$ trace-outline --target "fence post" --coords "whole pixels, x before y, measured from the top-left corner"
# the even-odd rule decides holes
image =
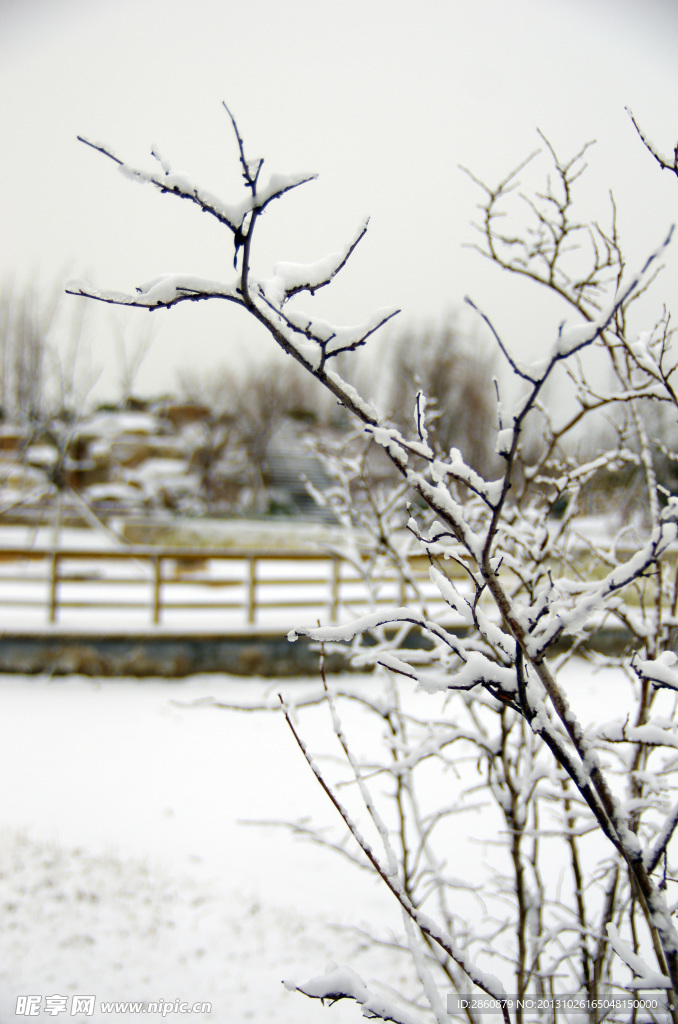
[[[56,550],[52,550],[50,560],[49,595],[49,600],[48,620],[51,625],[56,622],[58,599],[58,581],[59,555]]]
[[[153,556],[154,577],[153,578],[153,600],[152,621],[154,626],[160,624],[161,602],[161,588],[162,576],[161,572],[162,564],[162,556],[156,552]]]
[[[341,560],[336,554],[332,560],[331,583],[330,622],[334,624],[338,622],[340,602],[341,568]]]
[[[249,625],[254,625],[256,618],[256,587],[257,581],[256,577],[257,561],[256,556],[248,556],[248,580],[247,603],[247,620]]]

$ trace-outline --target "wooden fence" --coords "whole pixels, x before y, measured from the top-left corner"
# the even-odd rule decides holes
[[[324,552],[150,547],[132,546],[113,550],[65,548],[57,549],[7,547],[0,549],[0,612],[4,621],[32,615],[54,625],[66,617],[104,629],[117,613],[125,613],[125,622],[135,621],[142,625],[171,625],[181,615],[184,626],[188,616],[197,626],[209,616],[211,626],[217,621],[233,628],[266,624],[275,612],[280,616],[306,611],[322,616],[324,622],[337,622],[342,612],[350,609],[354,615],[371,607],[363,567],[336,554]],[[403,605],[412,592],[412,586],[392,572],[377,574],[376,603]],[[426,558],[414,557],[409,564],[411,579],[420,591],[433,597]],[[88,616],[96,612],[97,624]],[[376,594],[372,579],[372,598]]]

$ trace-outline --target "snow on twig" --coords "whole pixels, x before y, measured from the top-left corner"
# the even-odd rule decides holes
[[[652,970],[633,950],[628,944],[622,940],[617,927],[610,921],[606,926],[608,938],[616,954],[630,969],[636,976],[628,987],[634,989],[670,989],[672,985],[671,979],[667,976]]]
[[[362,1006],[363,1017],[374,1019],[379,1019],[397,1024],[423,1024],[422,1018],[416,1016],[405,1008],[397,1005],[394,1001],[372,992],[365,983],[352,968],[330,963],[324,975],[316,976],[301,984],[286,979],[283,983],[288,990],[297,991],[311,998],[320,999],[323,1003],[327,1000],[331,1004],[345,998],[350,999]]]
[[[161,160],[162,174],[137,168],[118,158],[104,145],[78,135],[78,140],[106,156],[116,164],[123,175],[136,182],[152,184],[163,193],[175,195],[193,202],[203,211],[213,216],[234,233],[240,231],[246,218],[254,211],[262,212],[270,202],[297,187],[317,178],[317,174],[301,173],[289,175],[273,174],[264,188],[257,188],[255,194],[237,204],[226,204],[214,194],[201,188],[188,176],[172,172],[167,161]]]
[[[414,906],[397,878],[389,873],[379,860],[372,848],[323,776],[294,725],[281,695],[280,700],[285,718],[297,744],[319,783],[351,833],[379,876],[399,902],[402,908],[423,933],[446,952],[481,990],[501,1002],[505,1024],[510,1024],[510,1019],[506,1005],[506,993],[499,979],[481,969],[472,961],[464,950],[458,948],[451,935],[444,931],[427,915]]]
[[[355,249],[367,232],[369,221],[368,217],[354,238],[343,250],[331,254],[311,264],[303,264],[280,262],[275,265],[273,278],[261,282],[260,289],[267,299],[281,308],[293,296],[305,291],[312,295],[318,290],[328,285],[347,263]]]
[[[192,275],[180,274],[165,274],[157,277],[138,287],[133,295],[114,291],[101,290],[80,280],[71,279],[67,282],[66,289],[67,294],[85,297],[111,304],[131,306],[150,309],[167,308],[184,301],[200,301],[213,298],[223,299],[238,303],[242,302],[237,283],[229,285]]]
[[[629,586],[643,575],[678,537],[678,499],[671,498],[667,506],[663,511],[660,523],[655,528],[651,537],[644,547],[637,551],[624,563],[614,568],[601,583],[593,586],[590,593],[579,597],[575,606],[558,610],[535,631],[528,644],[531,656],[539,658],[562,632],[573,633],[585,626],[596,612],[601,611],[610,597]]]

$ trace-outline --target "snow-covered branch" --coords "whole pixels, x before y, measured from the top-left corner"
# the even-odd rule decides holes
[[[295,727],[284,703],[280,697],[287,723],[303,755],[321,786],[360,848],[384,883],[394,896],[404,911],[424,934],[458,964],[472,982],[493,999],[503,1004],[503,1019],[509,1024],[510,1018],[506,1005],[506,994],[499,979],[479,968],[470,958],[436,922],[413,905],[399,878],[386,866],[381,863],[371,846],[325,779]]]
[[[116,305],[125,305],[149,309],[168,308],[184,301],[200,301],[215,298],[241,303],[237,282],[227,285],[195,276],[178,274],[166,274],[158,277],[136,288],[134,295],[112,291],[103,291],[80,280],[71,279],[67,282],[66,289],[67,294],[81,296]]]
[[[80,141],[113,161],[124,176],[133,181],[144,184],[151,184],[164,194],[171,194],[194,203],[202,211],[214,217],[235,235],[242,234],[245,220],[254,212],[262,212],[273,200],[281,197],[291,190],[317,178],[317,174],[273,175],[263,188],[255,187],[251,197],[236,204],[226,204],[219,197],[201,188],[187,175],[173,171],[169,162],[154,149],[151,153],[160,165],[160,172],[142,170],[122,160],[103,144],[78,136]]]
[[[324,974],[310,979],[302,984],[287,980],[283,982],[288,990],[297,991],[311,998],[320,999],[323,1003],[327,1001],[330,1005],[342,999],[352,1000],[362,1007],[362,1015],[369,1019],[378,1019],[399,1024],[423,1024],[423,1019],[399,1005],[393,1000],[377,994],[370,990],[363,980],[349,967],[340,967],[331,962]]]
[[[614,984],[611,947],[640,979],[678,990],[678,937],[665,891],[677,873],[668,864],[678,801],[667,797],[677,741],[670,721],[676,707],[653,710],[678,692],[673,646],[678,614],[678,510],[672,461],[678,439],[667,436],[665,410],[678,413],[668,312],[663,309],[652,330],[634,334],[628,326],[629,308],[654,285],[672,228],[636,274],[627,275],[613,200],[608,226],[578,222],[574,199],[590,145],[563,161],[542,135],[551,170],[543,187],[521,195],[518,227],[506,219],[530,157],[492,188],[472,177],[482,190],[479,252],[501,268],[551,292],[566,312],[533,363],[520,363],[488,315],[469,299],[503,356],[520,393],[508,402],[497,380],[493,470],[478,466],[454,437],[440,444],[431,428],[437,412],[419,388],[407,416],[390,423],[335,368],[391,320],[397,309],[379,309],[356,327],[334,325],[296,303],[334,281],[366,234],[367,221],[336,251],[308,265],[277,261],[271,276],[256,277],[252,269],[259,216],[270,204],[313,177],[306,174],[261,178],[263,160],[249,158],[236,120],[226,107],[235,136],[246,196],[231,204],[202,189],[154,150],[158,168],[149,172],[124,163],[104,145],[84,140],[132,179],[189,201],[215,218],[233,234],[237,279],[229,284],[178,274],[155,278],[128,295],[70,281],[68,292],[105,302],[152,309],[217,297],[240,305],[349,412],[390,467],[398,502],[376,500],[351,474],[360,461],[353,459],[326,501],[344,523],[370,523],[372,611],[340,625],[297,626],[288,636],[349,646],[353,665],[383,669],[392,701],[362,707],[379,721],[386,757],[357,758],[345,736],[334,696],[327,694],[335,734],[351,771],[350,785],[362,798],[362,811],[384,850],[378,855],[313,758],[285,708],[293,738],[360,851],[408,917],[409,951],[432,1013],[442,1017],[433,974],[458,991],[469,980],[500,1001],[507,986],[479,966],[485,954],[511,969],[514,987],[544,992],[561,969],[593,999]],[[483,778],[482,798],[494,807],[507,862],[486,927],[460,926],[447,898],[453,882],[432,842],[453,803],[423,813],[414,782],[423,763],[439,762],[441,792],[458,769],[449,749],[462,747]],[[561,669],[576,650],[612,624],[635,654],[618,659],[633,689],[618,723],[586,727]],[[367,1016],[413,1024],[413,1014],[379,998],[349,969],[333,970],[296,988],[317,999],[353,998]],[[558,807],[571,878],[571,915],[566,919],[544,872],[544,807]],[[403,711],[398,682],[455,702],[444,720],[421,722]],[[578,843],[593,827],[606,841],[607,858],[586,881]],[[427,598],[408,576],[402,536],[430,563]],[[379,566],[384,559],[396,566],[401,588],[389,611],[378,600]],[[367,780],[390,779],[391,820],[383,813]],[[510,942],[500,902],[508,900],[514,910]],[[411,502],[396,528],[391,510],[400,501]],[[620,938],[620,926],[628,920],[634,947]],[[676,171],[641,134],[660,166]],[[591,374],[589,352],[604,366]],[[593,895],[604,876],[605,898]],[[663,861],[664,879],[654,878]]]
[[[320,289],[329,285],[347,263],[359,243],[366,235],[369,222],[369,217],[363,224],[353,239],[342,251],[331,254],[313,264],[279,263],[274,266],[274,277],[260,284],[262,295],[275,306],[281,308],[293,297],[302,292],[308,292],[312,295]]]

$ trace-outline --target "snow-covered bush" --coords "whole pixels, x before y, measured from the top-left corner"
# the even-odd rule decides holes
[[[469,301],[489,329],[512,380],[497,382],[495,451],[501,468],[486,480],[458,447],[439,450],[428,427],[426,395],[416,394],[409,430],[389,424],[337,371],[337,359],[361,348],[397,311],[379,310],[357,327],[332,326],[299,306],[299,300],[332,283],[368,230],[364,223],[342,249],[309,266],[279,262],[268,279],[255,279],[250,265],[258,220],[274,201],[310,180],[310,175],[262,177],[263,160],[249,161],[231,114],[247,194],[227,204],[172,168],[158,153],[152,171],[131,167],[99,143],[86,143],[112,160],[127,177],[193,203],[233,234],[236,273],[226,283],[178,273],[155,278],[129,296],[71,281],[69,293],[150,310],[215,297],[241,306],[351,413],[402,480],[401,502],[412,502],[405,528],[430,563],[430,574],[447,606],[446,614],[432,619],[414,589],[405,587],[406,604],[341,625],[296,629],[323,644],[348,644],[354,663],[381,668],[381,690],[358,694],[343,682],[322,689],[366,822],[362,823],[308,749],[292,708],[283,709],[299,746],[356,843],[356,858],[380,877],[404,912],[403,940],[421,987],[398,998],[366,984],[350,968],[335,968],[295,987],[312,998],[356,1000],[365,1016],[403,1022],[483,1019],[471,1008],[446,1003],[446,995],[485,994],[506,1021],[556,1020],[549,998],[571,992],[588,1020],[621,1019],[603,1000],[659,990],[670,1005],[658,1014],[624,1009],[623,1019],[678,1019],[678,932],[674,922],[670,844],[678,819],[675,767],[678,661],[671,648],[678,598],[677,544],[678,502],[658,482],[654,459],[667,448],[651,435],[647,408],[659,404],[677,412],[671,334],[665,314],[639,333],[630,327],[630,307],[652,282],[671,233],[652,250],[643,267],[627,272],[613,215],[610,227],[576,222],[572,209],[584,151],[564,163],[544,139],[548,181],[506,220],[521,168],[483,191],[480,250],[494,263],[551,291],[564,304],[566,317],[533,363],[518,361],[486,314]],[[456,765],[470,760],[479,773],[474,793],[491,798],[490,826],[501,849],[501,865],[488,881],[483,865],[463,880],[455,877],[454,819],[472,790]],[[632,466],[643,485],[642,517],[615,530],[582,519],[581,500],[594,481]],[[591,715],[573,681],[572,656],[609,627],[628,647]],[[360,703],[380,724],[380,746],[359,757],[345,735],[338,707],[342,698]],[[375,505],[375,555],[399,558],[387,503]],[[478,914],[456,910],[460,890],[482,885]],[[432,693],[429,715],[411,710],[408,692],[416,686]],[[583,442],[600,434],[603,418],[609,425],[607,447],[595,452]],[[545,1003],[527,1012],[518,1000],[527,994]],[[578,1019],[571,1006],[559,1006],[556,1019]],[[662,166],[678,174],[678,166],[655,155]]]

